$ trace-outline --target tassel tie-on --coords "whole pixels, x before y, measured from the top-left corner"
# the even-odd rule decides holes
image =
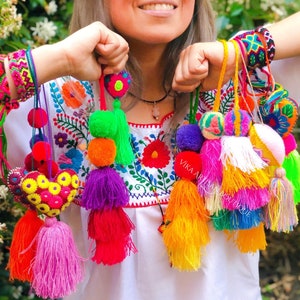
[[[110,166],[116,162],[125,165],[131,163],[134,157],[129,138],[129,130],[125,115],[121,108],[121,104],[119,98],[126,93],[130,79],[129,75],[125,71],[119,74],[111,75],[100,79],[100,88],[103,96],[104,83],[109,93],[115,98],[113,111],[106,110],[105,99],[100,99],[100,106],[103,110],[96,111],[89,117],[89,129],[91,134],[94,138],[90,142],[88,146],[88,160],[97,168],[90,172],[86,180],[85,187],[83,192],[81,205],[90,211],[88,222],[88,235],[95,243],[95,247],[92,260],[98,264],[111,265],[122,262],[130,253],[136,253],[136,249],[131,238],[131,233],[135,227],[124,210],[129,201],[129,196],[128,191],[124,182],[120,175],[113,169]]]
[[[171,192],[169,201],[165,216],[165,227],[162,233],[164,243],[168,253],[171,266],[182,271],[194,271],[199,269],[201,265],[201,260],[204,248],[210,240],[209,235],[208,226],[209,214],[205,207],[204,200],[198,192],[195,182],[201,171],[201,159],[200,154],[192,150],[200,149],[202,142],[202,138],[197,140],[201,141],[196,148],[188,146],[188,137],[186,141],[181,141],[178,145],[178,149],[187,149],[178,153],[175,158],[174,168],[175,172],[180,179],[176,181]],[[200,130],[195,129],[194,124],[186,124],[182,130],[187,133],[196,131],[200,135]]]

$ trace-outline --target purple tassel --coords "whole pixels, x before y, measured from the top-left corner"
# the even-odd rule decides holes
[[[86,181],[85,188],[82,195],[82,200],[81,205],[87,209],[111,209],[114,207],[122,207],[126,205],[129,200],[129,196],[128,191],[124,182],[118,173],[113,169],[109,167],[104,167],[102,168],[96,169],[90,172],[88,177]]]
[[[33,264],[33,279],[32,286],[36,294],[40,297],[54,299],[63,297],[75,291],[77,284],[83,279],[83,260],[80,256],[74,242],[72,232],[68,225],[59,221],[55,218],[51,218],[47,217],[45,221],[45,225],[42,227],[37,236],[37,246],[36,255]]]

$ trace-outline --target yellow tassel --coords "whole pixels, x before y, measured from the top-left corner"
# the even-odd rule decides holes
[[[246,173],[230,164],[226,164],[223,170],[223,174],[222,187],[223,192],[227,194],[232,195],[240,190],[244,188],[264,188],[268,186],[270,182],[270,179],[267,173],[264,169],[258,169],[255,171],[250,173]]]
[[[163,239],[168,253],[171,266],[182,271],[191,271],[199,269],[201,265],[202,248],[209,242],[208,221],[208,213],[205,208],[204,201],[200,196],[197,190],[197,186],[189,180],[181,179],[175,183],[172,192],[171,192],[169,204],[166,211],[165,220],[165,228],[163,231]]]
[[[253,253],[257,251],[258,250],[265,250],[267,245],[264,227],[264,223],[260,223],[260,225],[256,227],[249,229],[242,230],[238,230],[235,242],[239,250],[243,253]]]

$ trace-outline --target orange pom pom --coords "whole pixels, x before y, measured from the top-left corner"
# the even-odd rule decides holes
[[[105,138],[96,138],[92,140],[91,140],[88,146],[88,157],[91,163],[95,165],[97,167],[101,167],[108,166],[114,163],[114,162],[116,155],[116,146],[114,140]]]

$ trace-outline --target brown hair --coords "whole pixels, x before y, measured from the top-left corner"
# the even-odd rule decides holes
[[[194,14],[190,24],[183,34],[171,42],[166,49],[165,54],[166,68],[164,72],[164,80],[163,85],[166,89],[171,86],[173,76],[179,57],[181,51],[189,45],[198,42],[205,42],[215,40],[215,28],[214,30],[215,16],[209,0],[195,0]],[[99,21],[112,30],[116,31],[113,27],[104,0],[74,0],[74,4],[73,13],[70,25],[70,31],[71,33],[95,21]],[[126,67],[127,71],[131,74],[132,79],[131,91],[136,95],[140,95],[142,85],[140,73],[140,69],[135,59],[131,54],[129,57]],[[188,95],[184,94],[179,96],[177,100],[176,111],[181,112],[186,112],[188,105]]]

